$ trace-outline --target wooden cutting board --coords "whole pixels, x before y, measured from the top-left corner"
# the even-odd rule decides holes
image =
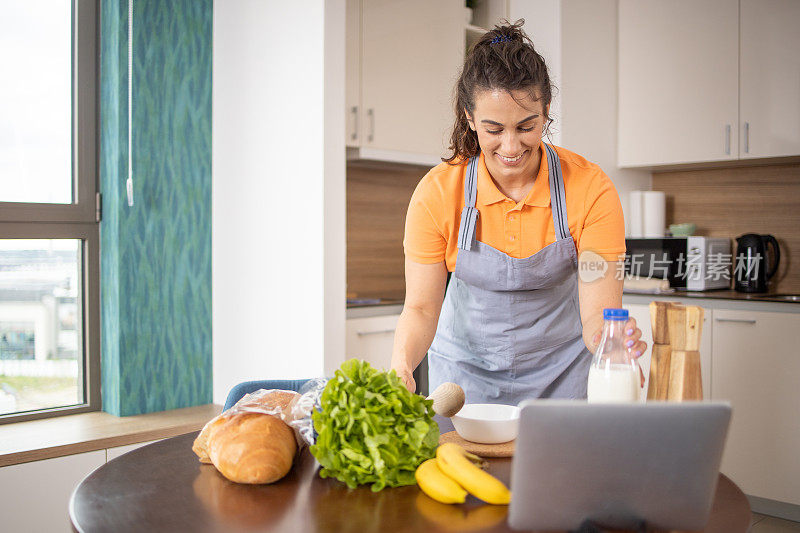
[[[515,441],[510,441],[505,443],[493,444],[484,444],[471,442],[464,439],[454,431],[451,431],[440,435],[439,445],[450,442],[458,444],[467,451],[481,457],[511,457],[514,455]]]

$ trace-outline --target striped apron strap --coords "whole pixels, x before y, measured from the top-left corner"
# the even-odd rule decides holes
[[[477,187],[477,177],[478,155],[469,159],[466,171],[464,190],[465,205],[461,215],[458,238],[458,248],[466,250],[470,250],[475,240],[475,231],[479,212],[476,207]]]
[[[551,199],[551,204],[554,226],[557,240],[566,238],[570,236],[567,216],[564,185],[559,158],[555,150],[547,144],[543,143],[546,149]]]

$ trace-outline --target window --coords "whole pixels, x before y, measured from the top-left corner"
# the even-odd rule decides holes
[[[97,211],[97,0],[42,0],[26,2],[0,0],[4,17],[0,17],[0,60],[4,67],[4,80],[0,87],[0,293],[0,423],[100,409],[99,340],[99,230]]]

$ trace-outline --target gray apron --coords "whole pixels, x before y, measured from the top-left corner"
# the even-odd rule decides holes
[[[459,227],[456,267],[447,288],[434,340],[429,351],[429,390],[444,382],[455,382],[464,389],[467,403],[499,403],[515,405],[528,398],[586,398],[588,374],[592,356],[583,341],[578,302],[577,251],[568,228],[564,188],[559,159],[554,149],[542,142],[546,151],[552,211],[556,240],[529,257],[516,259],[474,238],[478,212],[476,206],[478,157],[471,158],[467,166],[464,191],[466,200]]]

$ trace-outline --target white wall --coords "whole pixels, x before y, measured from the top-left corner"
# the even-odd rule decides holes
[[[519,19],[525,19],[523,29],[531,39],[538,53],[543,57],[548,68],[552,83],[557,88],[553,91],[550,112],[553,122],[550,127],[551,135],[546,141],[561,147],[561,133],[562,125],[561,114],[562,105],[560,92],[562,77],[561,33],[561,19],[560,0],[510,0],[509,5],[509,21],[514,22]]]
[[[628,197],[631,190],[649,190],[651,186],[651,172],[617,168],[617,95],[618,91],[617,60],[617,0],[558,0],[561,12],[562,101],[562,145],[599,164],[613,181],[621,197],[627,225]]]
[[[214,403],[222,403],[233,384],[250,379],[298,378],[324,375],[326,360],[337,361],[344,358],[345,280],[344,1],[264,2],[260,0],[229,0],[214,3],[213,85],[212,240]]]

